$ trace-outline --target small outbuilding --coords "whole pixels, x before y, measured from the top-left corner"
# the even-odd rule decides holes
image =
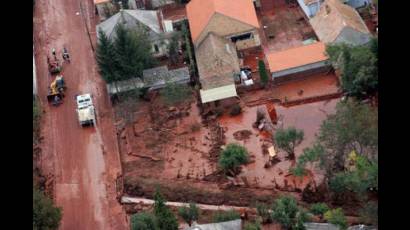
[[[316,42],[311,44],[297,47],[277,52],[268,53],[266,56],[274,83],[278,83],[286,81],[292,80],[312,74],[327,71],[332,67],[328,61],[328,57],[325,53],[325,44],[321,42]]]

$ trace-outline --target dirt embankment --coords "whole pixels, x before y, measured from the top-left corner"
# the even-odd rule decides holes
[[[137,178],[125,180],[125,187],[124,189],[125,193],[131,196],[142,197],[152,199],[156,188],[159,188],[161,192],[167,200],[178,202],[191,202],[193,201],[197,203],[217,205],[248,206],[252,206],[257,202],[271,203],[279,194],[271,190],[259,190],[248,188],[239,187],[219,188],[215,188],[214,183],[209,183],[190,181],[187,184],[187,181],[166,181],[157,179]]]

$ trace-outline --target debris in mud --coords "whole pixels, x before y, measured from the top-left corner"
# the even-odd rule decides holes
[[[235,139],[240,141],[244,140],[249,139],[249,138],[252,134],[253,133],[249,130],[241,130],[239,131],[238,131],[234,133],[233,134],[233,135]]]
[[[325,200],[325,196],[326,192],[324,183],[323,183],[318,187],[316,189],[312,181],[303,189],[302,194],[302,200],[309,203],[313,203],[322,202]]]
[[[209,156],[211,161],[217,161],[220,153],[222,149],[221,146],[225,145],[225,136],[223,128],[220,125],[216,120],[216,118],[208,118],[206,123],[207,123],[209,127],[211,132],[210,133],[211,144],[211,148],[209,152]]]

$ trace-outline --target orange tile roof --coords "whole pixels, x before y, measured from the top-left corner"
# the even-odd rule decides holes
[[[269,67],[271,72],[275,72],[297,67],[318,62],[323,61],[328,59],[325,53],[325,44],[321,42],[317,42],[312,44],[301,46],[277,52],[273,52],[266,55],[268,61]]]
[[[110,0],[94,0],[94,4],[96,5],[102,3],[110,2]]]
[[[187,11],[187,15],[189,22],[192,39],[195,41],[199,36],[202,31],[206,26],[211,18],[215,13],[219,13],[256,27],[259,28],[259,24],[257,18],[254,6],[252,0],[192,0],[186,5]]]

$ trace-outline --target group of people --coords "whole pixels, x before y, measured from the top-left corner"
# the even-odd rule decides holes
[[[68,52],[66,48],[64,47],[63,46],[63,51],[62,56],[64,60],[69,62],[70,64],[70,57]],[[54,47],[52,50],[53,57],[54,55],[55,60],[57,60],[56,51]]]

